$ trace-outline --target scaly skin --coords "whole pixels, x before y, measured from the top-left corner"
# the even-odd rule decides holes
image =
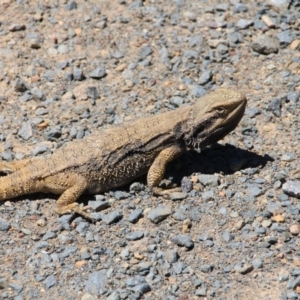
[[[237,126],[244,113],[247,101],[244,95],[232,90],[220,89],[201,98],[192,106],[183,107],[176,110],[144,118],[105,130],[96,135],[91,135],[81,140],[74,141],[59,149],[48,157],[33,158],[12,162],[0,162],[0,171],[11,174],[0,178],[0,200],[10,199],[22,195],[38,192],[49,192],[61,195],[57,201],[56,212],[60,214],[76,212],[88,218],[92,219],[91,215],[78,206],[77,199],[84,193],[97,194],[127,184],[148,171],[147,183],[155,195],[161,195],[175,190],[163,190],[157,186],[163,178],[167,163],[179,156],[187,149],[194,149],[199,150],[221,139]]]

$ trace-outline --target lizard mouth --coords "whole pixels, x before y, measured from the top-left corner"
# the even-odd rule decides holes
[[[221,118],[216,115],[209,117],[194,129],[193,135],[186,141],[186,145],[190,148],[194,149],[195,151],[200,152],[203,148],[216,142],[225,137],[229,133],[236,128],[242,117],[244,113],[246,105],[246,101],[242,101],[244,102],[238,104],[232,111],[228,113],[226,117]]]

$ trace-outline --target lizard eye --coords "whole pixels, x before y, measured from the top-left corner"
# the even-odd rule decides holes
[[[217,107],[216,110],[217,113],[222,114],[225,112],[225,108],[223,107]]]

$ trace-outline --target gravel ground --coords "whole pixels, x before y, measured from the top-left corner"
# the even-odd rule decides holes
[[[79,299],[83,300],[156,299],[300,299],[300,205],[297,200],[300,196],[299,146],[300,134],[300,1],[260,1],[148,0],[90,1],[38,0],[1,0],[0,5],[0,155],[3,160],[21,159],[25,157],[48,154],[65,143],[127,120],[171,110],[194,101],[203,94],[220,87],[235,88],[245,93],[249,101],[245,115],[237,129],[222,141],[199,154],[193,152],[187,153],[169,166],[166,179],[182,185],[183,191],[172,195],[171,199],[152,196],[143,178],[129,186],[101,195],[81,198],[97,210],[95,224],[76,216],[57,216],[54,211],[56,196],[40,194],[0,203],[0,299]]]

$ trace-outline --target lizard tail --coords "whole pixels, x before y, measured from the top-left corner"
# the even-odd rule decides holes
[[[22,172],[18,171],[3,177],[0,177],[0,200],[4,200],[14,198],[23,195],[31,193],[38,192],[38,190],[34,183],[34,180],[28,180],[28,174],[27,176]]]

